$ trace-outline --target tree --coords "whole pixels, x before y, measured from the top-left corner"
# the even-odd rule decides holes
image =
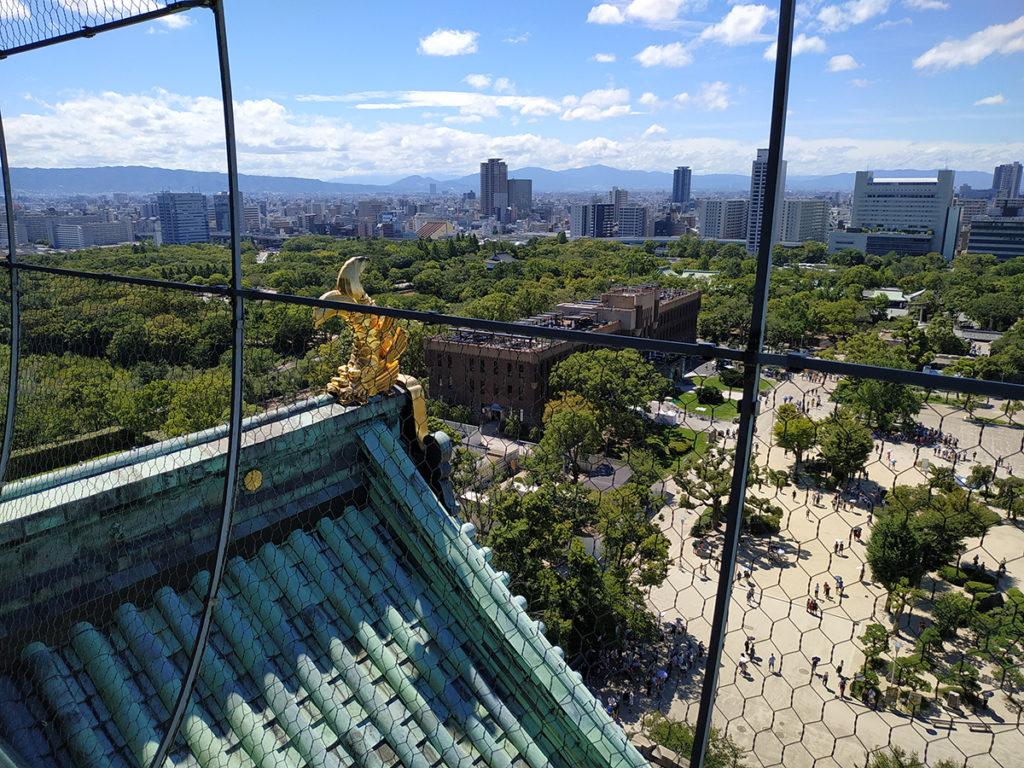
[[[888,650],[889,645],[890,633],[882,624],[872,623],[866,627],[864,632],[860,639],[865,658],[864,670],[867,670],[873,660],[880,658],[882,654]]]
[[[899,520],[890,515],[877,520],[873,528],[868,544],[866,554],[873,576],[888,588],[895,587],[903,577],[913,584],[918,583],[926,571],[923,562],[922,545],[916,533],[905,520]]]
[[[531,462],[536,466],[546,466],[547,471],[566,475],[573,484],[577,482],[582,472],[581,461],[601,448],[601,436],[596,415],[590,403],[577,394],[570,392],[546,405],[543,418],[544,433]]]
[[[785,403],[779,407],[774,432],[777,444],[786,450],[794,452],[795,460],[793,467],[793,477],[797,477],[803,454],[815,445],[817,437],[817,431],[815,423],[811,419],[799,412],[795,405],[789,403]]]
[[[874,447],[873,437],[869,429],[844,408],[839,408],[828,417],[819,423],[817,430],[818,445],[822,458],[826,461],[835,480],[841,483],[861,470],[864,466]]]
[[[970,343],[956,335],[954,331],[952,317],[948,314],[934,316],[928,324],[925,332],[927,336],[929,345],[936,353],[948,355],[966,355],[970,350]]]
[[[703,456],[693,453],[687,454],[683,459],[674,479],[680,490],[680,505],[690,509],[696,509],[700,506],[705,506],[709,515],[709,524],[716,527],[724,518],[725,502],[728,497],[731,485],[733,461],[731,451],[715,446],[710,448]]]
[[[954,636],[958,628],[966,625],[974,610],[971,600],[959,592],[948,592],[936,598],[932,613],[935,621],[935,625],[942,637],[947,638]]]
[[[549,386],[553,395],[572,392],[588,401],[596,413],[602,431],[621,437],[639,434],[642,414],[646,412],[649,401],[662,399],[669,390],[668,381],[635,350],[621,350],[599,349],[574,353],[553,367],[549,379]]]
[[[691,755],[695,730],[693,726],[684,721],[670,719],[659,712],[652,712],[644,717],[643,725],[645,734],[653,741],[687,760]],[[704,763],[707,768],[744,768],[747,751],[743,749],[728,736],[712,727]]]
[[[887,431],[898,425],[910,424],[921,408],[922,398],[912,387],[902,384],[872,379],[861,379],[846,377],[839,382],[833,396],[837,401],[848,405],[870,425]],[[846,362],[909,370],[912,366],[904,348],[887,344],[874,332],[868,331],[851,337],[838,346]]]

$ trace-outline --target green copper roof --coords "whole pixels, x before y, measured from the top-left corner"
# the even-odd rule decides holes
[[[438,501],[389,426],[379,419],[359,424],[357,446],[366,484],[365,500],[231,560],[214,612],[215,626],[201,667],[197,690],[167,766],[305,767],[376,766],[504,766],[641,766],[646,764],[525,612],[524,601],[508,592],[507,577],[489,567],[489,553],[472,543],[472,526],[460,526]],[[141,766],[150,763],[179,690],[210,576],[202,570],[184,588],[159,587],[146,605],[121,604],[105,622],[78,622],[59,640],[24,645],[18,667],[0,675],[0,736],[28,766]]]

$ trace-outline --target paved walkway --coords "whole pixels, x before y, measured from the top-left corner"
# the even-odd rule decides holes
[[[751,752],[751,765],[843,768],[864,765],[866,750],[892,743],[926,756],[928,764],[945,757],[979,768],[1024,766],[1024,733],[999,692],[992,698],[991,733],[977,733],[962,724],[951,731],[895,711],[873,711],[858,701],[838,696],[837,671],[840,664],[848,677],[864,663],[857,639],[872,621],[892,626],[884,607],[885,589],[861,576],[868,533],[867,510],[850,504],[833,508],[833,495],[825,493],[817,506],[807,488],[763,489],[785,510],[782,533],[772,540],[744,541],[739,565],[752,568],[753,601],[747,602],[748,583],[734,581],[729,624],[714,723]],[[671,543],[671,554],[682,557],[662,586],[650,592],[649,605],[667,621],[683,618],[692,637],[708,642],[717,581],[717,556],[705,560],[696,553],[688,533],[697,513],[675,508],[671,499],[661,512],[662,526]],[[969,423],[955,407],[930,404],[921,413],[920,422],[952,434],[981,462],[991,465],[997,455],[1007,458],[998,475],[1024,473],[1023,430]],[[824,385],[798,377],[777,387],[762,403],[757,434],[759,461],[777,469],[790,468],[792,457],[770,444],[775,409],[787,397],[806,404],[812,417],[825,416],[833,406],[828,397],[833,381]],[[951,463],[906,443],[876,443],[877,452],[868,467],[868,481],[882,487],[923,482],[925,475],[916,463],[923,458],[946,467]],[[983,542],[969,541],[965,561],[976,553],[990,568],[1005,557],[1011,583],[1020,585],[1024,579],[1024,532],[1016,526],[1000,525],[990,531]],[[672,680],[659,701],[641,700],[640,707],[656,707],[678,719],[696,720],[702,674],[683,681]],[[745,677],[737,666],[748,636],[755,638],[755,655]],[[913,641],[907,630],[917,626],[913,613],[900,627],[901,653],[908,653]],[[806,599],[819,584],[820,617],[806,612]],[[828,686],[810,670],[813,656],[821,657],[818,673],[829,672]],[[783,564],[775,565],[768,556],[769,547],[783,549]],[[839,602],[834,589],[836,576],[844,578],[846,596]],[[940,716],[976,720],[973,713],[943,710]],[[849,540],[853,526],[862,526],[864,543]],[[974,461],[957,462],[956,473],[966,475]],[[690,428],[709,429],[708,421],[695,421]],[[775,673],[768,672],[769,655],[776,656]],[[831,600],[824,597],[823,584],[833,586]],[[626,727],[635,727],[635,716],[626,713]],[[845,543],[842,555],[833,551],[837,540]],[[991,679],[982,677],[983,689],[993,687]],[[677,490],[671,482],[666,490],[673,494]],[[699,568],[706,562],[706,578]]]

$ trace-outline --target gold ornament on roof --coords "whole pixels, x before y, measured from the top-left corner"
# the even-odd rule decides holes
[[[329,319],[336,316],[342,318],[352,331],[352,348],[348,363],[339,368],[327,387],[327,391],[335,395],[342,404],[365,404],[370,397],[390,390],[399,380],[399,361],[408,344],[408,335],[393,317],[339,309],[315,308],[314,313],[314,326],[319,327]],[[347,260],[339,271],[335,290],[330,291],[321,296],[321,300],[344,302],[366,306],[375,306],[375,302],[366,293],[361,283],[361,275],[368,262],[367,257],[357,256]]]
[[[326,388],[341,404],[354,405],[366,403],[370,397],[390,391],[397,384],[408,392],[412,406],[412,415],[418,441],[422,444],[428,432],[424,390],[414,377],[400,373],[400,358],[408,345],[408,334],[393,317],[332,308],[314,308],[314,326],[319,327],[331,317],[341,317],[352,331],[352,347],[348,363],[338,369]],[[362,287],[361,276],[368,262],[366,256],[357,256],[347,260],[339,272],[335,289],[320,296],[321,300],[336,301],[369,306],[377,306]]]

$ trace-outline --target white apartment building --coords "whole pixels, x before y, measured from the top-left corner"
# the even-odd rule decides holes
[[[636,205],[619,205],[618,210],[618,237],[644,238],[653,236],[654,230],[654,224],[653,217],[647,207]]]
[[[765,196],[767,189],[768,163],[769,149],[763,148],[757,150],[757,158],[752,162],[750,196],[746,232],[747,247],[750,252],[756,253],[759,249],[762,220],[764,213]],[[780,169],[776,197],[776,214],[784,192],[787,163],[782,160]],[[775,215],[773,222],[773,241],[779,241],[781,232],[781,216]]]
[[[747,238],[748,201],[743,199],[701,199],[698,206],[698,228],[702,237],[707,239],[734,240]]]
[[[826,243],[829,227],[831,208],[828,200],[813,198],[807,199],[788,199],[783,202],[780,232],[780,241],[790,243],[814,241]]]

